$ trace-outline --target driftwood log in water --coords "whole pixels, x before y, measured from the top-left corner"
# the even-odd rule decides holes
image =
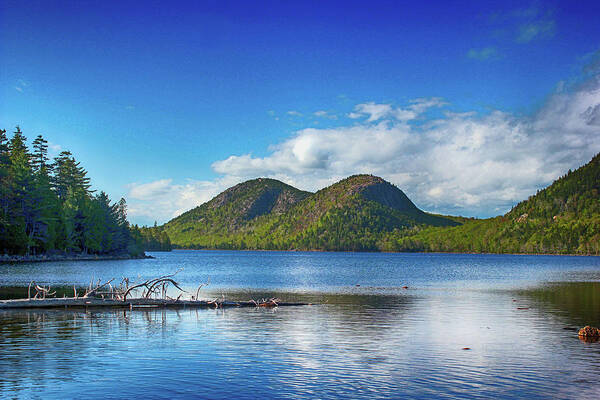
[[[99,280],[96,284],[92,282],[82,296],[78,296],[77,289],[73,287],[73,297],[67,297],[59,298],[51,296],[57,293],[51,291],[50,287],[41,286],[33,281],[28,285],[28,299],[0,300],[0,310],[7,309],[42,308],[99,307],[111,307],[140,308],[144,307],[205,308],[258,307],[271,308],[281,306],[290,306],[309,305],[305,303],[282,302],[277,298],[243,301],[229,301],[225,299],[202,300],[198,299],[200,289],[209,283],[200,284],[196,292],[195,296],[182,289],[173,278],[181,269],[173,274],[147,280],[143,282],[130,285],[129,278],[123,278],[119,286],[114,288],[111,284],[114,278],[103,283]],[[170,285],[180,292],[177,298],[168,297],[167,293]],[[141,297],[132,297],[138,290],[142,290]],[[184,298],[187,294],[188,299]]]
[[[155,299],[151,298],[133,298],[124,300],[79,297],[73,298],[18,299],[14,300],[4,300],[0,301],[0,310],[7,309],[42,308],[100,307],[116,307],[135,308],[162,307],[185,308],[221,308],[244,307],[262,307],[269,308],[281,306],[291,306],[310,305],[306,303],[279,302],[277,299],[272,299],[257,301],[200,300]]]

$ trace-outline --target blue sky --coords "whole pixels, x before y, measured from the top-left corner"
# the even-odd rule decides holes
[[[398,185],[421,207],[431,211],[476,216],[498,215],[560,174],[589,160],[600,149],[594,108],[600,101],[597,85],[600,38],[600,2],[436,2],[281,2],[215,1],[195,2],[3,1],[0,5],[0,126],[10,130],[18,123],[30,139],[41,133],[52,143],[54,151],[70,149],[87,170],[95,187],[105,190],[115,200],[124,195],[130,204],[130,220],[142,224],[165,221],[239,181],[259,176],[273,176],[306,190],[316,190],[350,173],[376,173]]]

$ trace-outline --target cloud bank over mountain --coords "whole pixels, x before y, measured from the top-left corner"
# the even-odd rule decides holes
[[[534,114],[522,116],[497,110],[484,114],[473,112],[456,113],[448,111],[450,105],[439,98],[417,98],[401,106],[385,103],[368,102],[356,105],[338,126],[326,128],[308,128],[299,130],[282,142],[272,145],[270,153],[264,157],[255,157],[251,153],[231,156],[213,163],[211,168],[222,177],[214,181],[189,181],[184,184],[175,184],[170,180],[130,185],[131,213],[139,215],[153,215],[166,220],[205,201],[235,183],[260,176],[275,178],[304,190],[317,190],[347,176],[358,173],[369,173],[380,176],[398,186],[420,207],[429,211],[472,216],[490,216],[502,213],[567,171],[586,163],[600,150],[600,76],[597,72],[584,83],[565,89],[563,83]]]

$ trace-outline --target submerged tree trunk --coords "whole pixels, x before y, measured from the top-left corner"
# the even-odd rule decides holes
[[[90,297],[73,297],[69,298],[20,299],[12,300],[4,300],[0,301],[0,310],[9,309],[42,308],[97,307],[104,307],[109,308],[118,307],[125,308],[150,307],[199,308],[221,308],[244,307],[260,307],[269,308],[281,306],[292,306],[311,305],[307,303],[285,302],[280,302],[274,299],[255,301],[199,300],[156,299],[148,298],[135,298],[126,300],[106,299]]]
[[[128,308],[141,307],[176,307],[183,308],[187,307],[202,308],[249,307],[261,307],[270,308],[280,306],[289,306],[308,305],[304,303],[285,303],[275,298],[244,301],[228,301],[224,299],[204,300],[198,300],[199,290],[210,282],[203,283],[198,286],[195,295],[182,289],[173,278],[182,268],[174,273],[151,279],[130,286],[130,278],[123,278],[119,286],[115,287],[111,284],[114,280],[113,278],[103,283],[99,280],[95,283],[91,282],[89,286],[84,292],[82,296],[78,296],[77,288],[73,287],[73,297],[56,298],[51,296],[56,295],[56,291],[52,291],[50,286],[39,285],[35,281],[31,281],[28,287],[28,299],[0,300],[0,310],[7,309],[40,308],[97,307],[124,307]],[[180,293],[177,298],[168,297],[168,285],[173,285]],[[133,297],[139,290],[143,290],[140,297]],[[185,294],[188,298],[181,299]]]

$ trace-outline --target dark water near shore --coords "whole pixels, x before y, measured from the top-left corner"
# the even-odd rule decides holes
[[[202,296],[243,299],[277,296],[285,300],[315,302],[319,305],[272,309],[87,311],[0,311],[0,398],[71,398],[75,397],[132,398],[418,398],[549,398],[598,397],[600,393],[600,344],[580,342],[574,329],[587,324],[600,326],[600,257],[470,255],[181,251],[170,253],[154,253],[157,259],[95,262],[63,262],[39,264],[0,265],[0,296],[8,294],[10,287],[24,287],[32,280],[55,287],[87,284],[92,279],[122,278],[146,279],[184,268],[176,277],[185,289],[194,290],[199,282],[211,281]]]

